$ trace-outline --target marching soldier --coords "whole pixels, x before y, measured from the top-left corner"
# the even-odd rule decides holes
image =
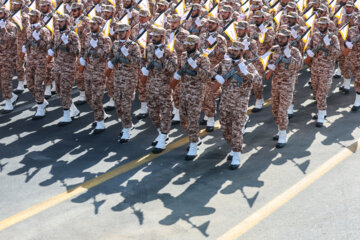
[[[119,20],[127,14],[128,14],[129,24],[132,26],[130,27],[134,27],[139,21],[138,11],[134,8],[136,3],[135,2],[134,0],[124,0],[123,3],[123,8],[119,10],[118,15],[116,16]]]
[[[129,141],[130,137],[130,131],[132,126],[131,113],[132,102],[135,89],[136,88],[138,75],[141,58],[141,53],[139,45],[129,39],[131,27],[127,24],[118,24],[116,32],[118,36],[118,40],[115,41],[111,50],[111,61],[108,62],[108,68],[114,69],[114,97],[116,108],[118,115],[121,120],[123,129],[120,135],[120,143],[125,143]]]
[[[85,90],[86,98],[89,104],[94,112],[94,116],[96,123],[96,125],[93,133],[96,134],[103,132],[105,129],[104,119],[105,121],[105,115],[102,102],[104,93],[105,85],[105,75],[104,71],[106,67],[106,60],[111,48],[111,40],[103,34],[102,27],[105,21],[100,17],[96,16],[90,21],[91,25],[91,33],[87,34],[83,48],[82,56],[80,59],[80,63],[85,69],[84,73],[85,83]]]
[[[318,127],[322,127],[325,118],[327,114],[326,113],[327,106],[326,101],[327,95],[332,83],[332,77],[335,65],[335,62],[340,53],[339,41],[336,35],[329,33],[328,28],[328,19],[325,17],[321,17],[318,22],[319,26],[319,32],[314,33],[310,41],[308,49],[306,52],[309,57],[312,58],[311,71],[311,84],[317,103],[318,114],[314,117],[317,121],[316,126]]]
[[[203,33],[200,37],[202,46],[207,49],[210,49],[211,53],[208,54],[211,65],[211,68],[215,67],[224,57],[227,52],[227,44],[226,40],[223,36],[219,34],[218,30],[219,26],[219,20],[211,16],[207,21],[207,32]],[[207,81],[205,92],[205,97],[203,103],[202,109],[205,113],[204,120],[200,124],[206,124],[206,131],[211,133],[214,129],[214,120],[216,109],[216,99],[221,93],[221,88],[215,93],[211,90],[214,83],[213,81]]]
[[[220,121],[222,133],[227,143],[232,147],[228,159],[232,161],[229,167],[232,171],[240,166],[244,130],[247,119],[247,110],[253,81],[260,81],[260,78],[255,68],[251,63],[247,64],[243,56],[245,49],[245,45],[238,41],[234,41],[228,51],[230,58],[224,59],[213,69],[216,74],[215,78],[217,82],[212,89],[216,91],[217,86],[223,85],[223,91],[220,106]]]
[[[182,65],[181,69],[174,74],[174,79],[171,84],[172,88],[179,82],[180,81],[180,123],[189,136],[190,143],[188,152],[184,160],[193,160],[197,155],[197,146],[201,144],[201,141],[199,137],[199,120],[201,112],[201,108],[205,93],[205,86],[210,76],[209,72],[210,68],[210,60],[202,54],[199,50],[200,38],[195,35],[189,35],[185,43],[186,52],[183,52],[181,59]],[[179,80],[183,77],[183,81]]]
[[[15,94],[19,94],[23,92],[24,91],[25,81],[25,68],[24,64],[25,62],[25,58],[21,58],[20,56],[22,53],[22,47],[25,43],[26,39],[28,39],[30,35],[30,21],[29,16],[26,12],[22,11],[21,13],[22,27],[22,31],[19,27],[17,33],[17,52],[16,65],[17,79],[18,83],[17,87],[14,91]],[[12,1],[13,7],[13,11],[16,12],[24,8],[24,0],[14,0],[16,1]]]
[[[16,52],[16,42],[17,28],[15,24],[11,22],[11,20],[6,18],[9,16],[9,11],[5,7],[1,7],[0,10],[0,84],[2,97],[5,99],[5,106],[2,113],[8,113],[14,110],[14,106],[13,105],[16,101],[18,97],[16,94],[12,93],[12,85],[13,67],[15,64],[17,55]]]
[[[286,142],[286,132],[288,124],[288,115],[287,113],[290,105],[291,105],[298,72],[303,65],[301,52],[296,47],[292,47],[289,43],[290,31],[286,29],[281,29],[277,35],[277,39],[278,45],[273,46],[271,50],[273,52],[270,58],[268,68],[273,71],[271,95],[272,103],[272,111],[276,124],[278,127],[278,132],[274,139],[278,141],[275,148],[281,148],[285,146]]]
[[[152,42],[147,48],[146,56],[147,55],[146,67],[142,67],[142,74],[148,77],[147,82],[147,99],[149,111],[149,116],[159,133],[159,135],[154,142],[155,146],[152,152],[155,153],[161,153],[166,147],[166,139],[171,127],[172,102],[171,101],[171,89],[169,83],[169,76],[172,76],[176,70],[177,66],[177,57],[175,51],[170,52],[165,43],[165,38],[166,30],[163,28],[153,27],[151,34]]]
[[[55,48],[54,50],[50,49],[48,51],[48,55],[52,56],[56,55],[55,60],[54,73],[54,77],[56,84],[56,88],[61,100],[61,104],[63,109],[63,116],[57,125],[63,126],[68,124],[72,122],[72,118],[78,116],[80,112],[73,103],[72,100],[71,92],[75,82],[76,60],[80,53],[80,43],[79,36],[75,32],[70,29],[70,15],[64,14],[58,17],[59,28],[56,32],[54,44]]]
[[[39,119],[45,117],[46,113],[45,109],[49,103],[44,98],[44,90],[42,85],[46,80],[47,74],[43,74],[47,72],[47,49],[51,41],[51,32],[46,28],[42,25],[40,25],[40,19],[41,13],[37,10],[31,10],[29,14],[30,18],[31,28],[31,36],[27,40],[27,44],[22,46],[22,52],[25,53],[27,52],[26,73],[27,85],[29,90],[32,94],[37,104],[37,110],[33,118],[34,120]]]
[[[199,4],[193,4],[190,6],[193,10],[191,16],[188,21],[186,21],[185,25],[185,29],[189,31],[189,33],[195,35],[200,36],[201,33],[205,32],[206,28],[205,29],[204,23],[201,18],[201,12],[202,6]]]

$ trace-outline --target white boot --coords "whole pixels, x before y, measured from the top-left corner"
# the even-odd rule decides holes
[[[294,105],[292,104],[291,103],[288,109],[288,117],[291,118],[292,118],[294,111]]]
[[[189,146],[189,149],[187,154],[185,158],[185,160],[193,160],[197,155],[197,150],[198,142],[191,142]]]
[[[334,75],[333,76],[337,78],[340,78],[341,76],[341,71],[339,67],[337,67],[334,72]]]
[[[51,96],[51,85],[47,85],[49,86],[45,86],[45,90],[44,95],[47,96]]]
[[[122,133],[121,140],[120,138],[120,143],[125,143],[129,141],[130,137],[130,128],[123,128]]]
[[[246,113],[246,119],[242,130],[243,136],[246,132],[246,129],[247,123],[249,119],[249,117]]]
[[[72,118],[77,116],[81,113],[80,112],[77,107],[76,107],[74,103],[72,103],[70,109],[70,117]]]
[[[63,112],[63,116],[58,124],[59,126],[63,126],[68,124],[72,122],[72,120],[70,116],[70,110],[64,110]]]
[[[51,93],[54,94],[56,93],[56,85],[55,81],[52,81],[51,88]]]
[[[233,150],[231,150],[227,158],[228,161],[231,161],[233,157],[234,153]]]
[[[240,166],[241,160],[241,152],[233,152],[233,156],[232,161],[229,167],[230,170],[234,170],[238,168]]]
[[[105,105],[104,109],[109,110],[111,110],[115,108],[115,104],[113,98],[110,98],[109,100]]]
[[[318,127],[322,127],[326,116],[326,110],[319,110],[317,116],[317,121],[316,126]]]
[[[179,122],[180,120],[179,109],[175,107],[174,108],[173,112],[174,116],[172,120],[174,122]]]
[[[345,78],[344,81],[344,85],[343,83],[344,89],[345,89],[349,90],[351,86],[350,87],[351,83],[351,78]]]
[[[213,132],[214,130],[214,117],[208,117],[207,122],[206,132]]]
[[[7,99],[5,100],[5,104],[4,108],[3,113],[8,113],[12,112],[14,108],[13,105],[11,101],[11,99]]]
[[[204,116],[204,120],[207,121],[208,119],[208,118],[205,114]]]
[[[167,134],[160,133],[157,144],[156,145],[152,152],[155,153],[159,153],[163,151],[166,147],[166,144]]]
[[[154,141],[152,142],[152,146],[154,146],[158,143],[161,133],[160,129],[157,129],[158,133],[158,135]]]
[[[33,118],[34,119],[39,119],[45,117],[46,113],[45,107],[46,108],[48,104],[48,103],[44,98],[44,102],[41,104],[37,104],[37,110]]]
[[[356,97],[355,100],[353,108],[352,106],[352,111],[354,112],[358,110],[360,107],[360,94],[356,93]]]
[[[257,112],[261,111],[264,103],[264,99],[256,99],[255,105],[252,111],[253,112]]]
[[[105,125],[104,120],[100,121],[96,121],[96,126],[94,130],[94,134],[96,134],[104,131],[105,129]]]
[[[17,89],[16,87],[15,91],[20,92],[24,91],[24,81],[19,81],[18,84]]]
[[[148,112],[147,102],[141,102],[141,105],[140,114],[147,114]]]
[[[276,148],[281,148],[285,146],[287,141],[286,140],[286,130],[280,130],[279,133],[278,144],[277,142]]]
[[[10,98],[12,104],[14,104],[18,99],[18,95],[17,95],[13,93],[12,94],[11,100]]]
[[[76,102],[77,105],[81,105],[85,103],[86,103],[86,96],[85,91],[80,91],[80,93],[77,101]]]

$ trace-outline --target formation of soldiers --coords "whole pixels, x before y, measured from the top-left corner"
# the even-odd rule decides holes
[[[305,63],[312,69],[310,82],[317,105],[316,126],[321,127],[326,117],[327,97],[333,78],[343,76],[344,80],[340,90],[349,95],[350,84],[353,77],[356,94],[352,112],[360,109],[360,18],[358,13],[360,0],[355,2],[343,0],[324,1],[316,0],[270,0],[189,0],[174,1],[156,0],[85,0],[81,1],[67,0],[62,1],[40,0],[29,1],[21,0],[3,1],[0,10],[0,66],[1,92],[5,103],[3,114],[13,111],[16,102],[26,85],[38,105],[33,119],[45,118],[49,98],[56,93],[60,96],[63,115],[57,125],[62,126],[70,124],[80,113],[77,106],[88,102],[94,113],[94,135],[106,130],[105,122],[108,117],[104,110],[116,109],[122,125],[119,143],[125,143],[130,140],[132,127],[131,110],[136,90],[141,104],[139,119],[149,117],[159,134],[153,142],[153,153],[161,153],[166,147],[166,142],[172,125],[180,123],[189,136],[190,143],[185,159],[192,160],[197,156],[197,149],[201,142],[199,135],[199,124],[206,124],[206,131],[213,132],[217,98],[221,95],[220,110],[220,123],[224,138],[231,148],[228,158],[231,162],[230,169],[239,168],[246,123],[249,118],[247,111],[252,90],[256,100],[253,112],[260,112],[264,106],[263,81],[271,80],[272,113],[279,132],[273,139],[277,141],[276,148],[283,148],[286,143],[286,132],[289,120],[293,115],[296,85],[299,72]],[[75,84],[80,93],[77,101],[73,101],[71,92]],[[12,83],[14,68],[17,74],[17,87],[13,92]],[[103,99],[105,88],[111,100],[103,106]],[[199,118],[204,111],[204,119]]]

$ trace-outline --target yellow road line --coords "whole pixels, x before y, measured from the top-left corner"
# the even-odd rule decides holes
[[[311,173],[302,179],[294,185],[278,196],[269,202],[258,210],[249,216],[237,225],[218,238],[218,240],[229,240],[236,239],[248,231],[256,225],[261,221],[270,215],[289,201],[329,171],[347,158],[358,150],[360,146],[360,139],[355,142],[349,146],[343,149],[338,153],[317,168]]]
[[[151,161],[167,153],[188,143],[188,137],[183,137],[177,141],[170,144],[167,147],[162,153],[158,154],[154,154],[150,153],[140,158],[118,167],[110,171],[92,179],[87,181],[80,185],[65,192],[55,196],[45,201],[35,205],[10,217],[0,221],[0,231],[1,231],[15,224],[25,220],[37,214],[61,203],[75,196],[83,193],[92,188],[113,178],[131,170],[142,165]],[[204,129],[200,131],[200,138],[208,134]],[[219,120],[215,122],[214,129],[216,130],[220,128]],[[269,106],[271,103],[270,98],[264,102],[264,107]],[[248,114],[251,114],[252,107],[248,109]]]

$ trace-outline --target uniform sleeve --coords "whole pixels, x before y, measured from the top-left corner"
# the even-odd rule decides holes
[[[301,68],[303,64],[303,60],[299,50],[297,48],[293,47],[292,49],[291,47],[291,61],[289,67],[289,69],[294,69],[296,72],[297,73]]]
[[[5,33],[3,34],[1,34],[2,39],[8,41],[15,41],[17,36],[17,29],[15,25],[10,22],[8,22],[6,27],[5,29]]]
[[[171,53],[167,50],[165,50],[167,54],[164,60],[164,64],[165,68],[167,71],[172,73],[176,71],[177,65],[177,55],[175,50]]]
[[[39,47],[41,49],[47,49],[49,44],[50,44],[51,40],[51,34],[49,30],[45,28],[43,28],[40,30],[40,34]]]
[[[69,49],[70,53],[71,53],[77,56],[80,54],[81,47],[80,44],[80,40],[78,36],[75,32],[70,32],[69,37],[71,39]]]
[[[273,28],[269,29],[266,33],[265,39],[263,45],[264,43],[264,47],[267,51],[273,46],[275,37],[275,33],[273,29],[271,29]]]
[[[332,57],[333,58],[337,58],[340,54],[340,44],[338,39],[336,35],[334,35],[334,37],[333,35],[331,39],[330,50],[330,54]]]
[[[141,52],[140,47],[138,44],[134,43],[132,45],[132,52],[133,52],[130,56],[130,61],[138,65],[141,65],[142,63],[142,56]]]
[[[199,60],[197,61],[199,65],[199,67],[198,74],[202,81],[206,81],[209,77],[210,79],[210,62],[208,57],[207,57],[202,56],[198,58]]]

